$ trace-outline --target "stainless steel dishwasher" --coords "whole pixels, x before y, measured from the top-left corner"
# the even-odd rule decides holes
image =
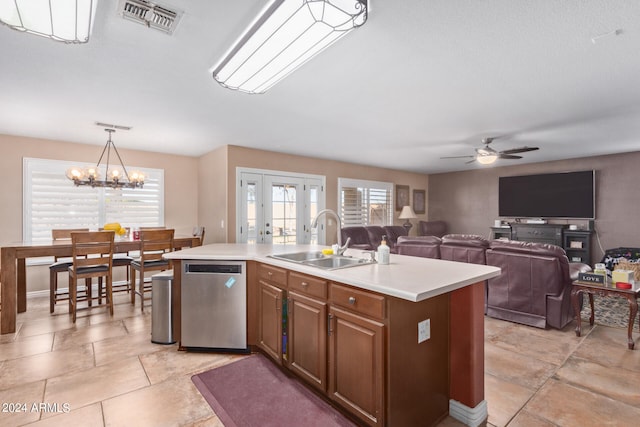
[[[200,350],[219,350],[237,352],[247,352],[246,265],[245,261],[201,261],[189,260],[183,262],[183,267],[181,287],[181,346],[187,349]]]

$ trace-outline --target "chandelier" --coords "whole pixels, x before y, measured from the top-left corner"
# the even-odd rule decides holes
[[[96,165],[83,168],[73,167],[66,171],[66,176],[73,181],[76,186],[106,187],[117,188],[142,188],[144,184],[144,174],[137,171],[128,174],[116,147],[111,138],[115,129],[106,127],[105,131],[109,133],[108,140]],[[110,165],[111,153],[112,149],[119,162],[119,165]],[[106,163],[102,169],[101,165],[106,152]],[[103,180],[101,170],[103,170],[105,178]]]

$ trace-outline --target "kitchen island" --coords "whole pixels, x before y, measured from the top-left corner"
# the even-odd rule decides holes
[[[269,257],[273,254],[318,250],[318,247],[299,245],[278,246],[231,244],[213,244],[180,251],[166,256],[174,261],[173,301],[175,338],[180,339],[180,314],[182,309],[180,295],[183,260],[230,260],[247,261],[247,341],[252,349],[258,349],[272,358],[274,362],[298,376],[322,395],[348,412],[367,426],[434,425],[448,414],[470,426],[480,425],[488,416],[484,396],[484,281],[501,273],[496,267],[396,255],[392,255],[390,265],[371,264],[336,270],[328,270]],[[369,257],[359,250],[348,250],[345,255],[357,257]]]

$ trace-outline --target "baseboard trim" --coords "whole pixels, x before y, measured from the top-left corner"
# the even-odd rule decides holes
[[[481,401],[475,408],[471,408],[457,401],[450,399],[449,406],[449,415],[455,419],[470,427],[478,427],[486,421],[488,417],[488,409],[486,400]]]

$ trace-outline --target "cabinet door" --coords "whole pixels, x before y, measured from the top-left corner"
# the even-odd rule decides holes
[[[329,315],[329,396],[371,426],[378,426],[383,425],[384,348],[383,343],[384,325],[380,323],[352,313],[330,306]]]
[[[283,290],[259,280],[259,287],[260,291],[259,298],[259,346],[278,363],[282,363],[282,338],[283,340],[282,329],[283,320],[282,313],[282,304]]]
[[[322,391],[326,393],[326,381],[327,349],[326,345],[327,329],[327,303],[320,300],[303,296],[294,292],[289,292],[288,309],[288,323],[289,327],[288,340],[288,351],[287,356],[289,363],[289,368],[312,385]]]

